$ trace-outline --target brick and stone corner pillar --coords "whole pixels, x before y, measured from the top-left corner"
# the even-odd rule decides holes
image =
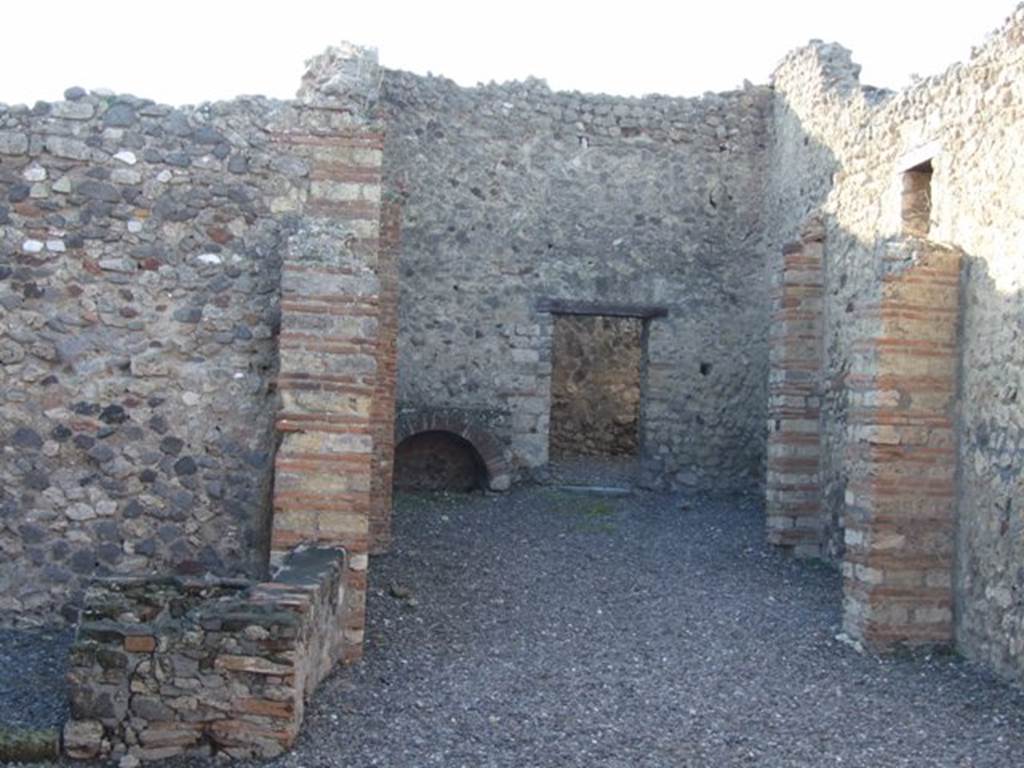
[[[820,481],[820,415],[821,393],[824,229],[813,219],[803,230],[801,240],[784,247],[781,272],[776,276],[769,354],[769,397],[766,494],[768,540],[800,557],[816,557],[821,554],[824,525]]]
[[[946,644],[953,640],[952,575],[954,545],[956,456],[954,414],[957,383],[960,252],[923,240],[907,239],[885,244],[882,260],[881,294],[876,305],[862,308],[857,319],[863,335],[856,345],[848,383],[850,395],[848,449],[849,481],[845,505],[844,628],[848,635],[879,651],[898,645]]]
[[[311,60],[300,91],[299,125],[277,133],[273,139],[308,167],[308,187],[299,203],[300,229],[289,241],[282,271],[279,395],[281,408],[276,423],[281,439],[275,462],[272,558],[303,544],[342,546],[347,551],[341,659],[349,662],[361,656],[364,633],[368,553],[386,541],[390,511],[390,468],[394,423],[395,342],[397,303],[397,212],[389,207],[383,232],[382,169],[384,135],[372,116],[380,81],[375,50],[343,45]],[[382,235],[390,240],[382,249]]]
[[[380,479],[381,464],[391,460],[387,449],[393,429],[394,321],[395,292],[391,269],[382,267],[380,255],[380,170],[383,136],[378,133],[355,131],[345,134],[287,137],[296,150],[310,159],[311,181],[304,228],[291,239],[283,268],[279,384],[282,409],[276,424],[283,437],[276,458],[272,550],[280,552],[303,543],[339,545],[348,551],[343,659],[352,660],[360,655],[365,621],[365,596],[368,555],[375,541],[372,520],[381,521],[390,486]]]

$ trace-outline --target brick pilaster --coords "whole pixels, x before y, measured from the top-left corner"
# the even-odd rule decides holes
[[[952,570],[955,510],[955,474],[954,404],[956,395],[960,252],[922,240],[908,240],[893,244],[884,255],[880,301],[860,310],[858,321],[865,333],[856,345],[848,385],[850,396],[848,451],[849,480],[845,506],[844,628],[852,636],[881,651],[896,644],[920,645],[952,642]]]
[[[769,415],[767,450],[766,503],[768,536],[770,542],[788,549],[797,556],[815,557],[821,554],[824,527],[820,481],[820,427],[823,291],[823,230],[815,222],[805,229],[802,240],[784,247],[781,273],[776,278],[769,356]]]
[[[392,430],[393,412],[386,394],[393,381],[393,365],[385,360],[393,350],[393,333],[382,307],[395,302],[389,269],[382,268],[380,256],[382,133],[360,129],[339,129],[325,133],[276,135],[275,140],[309,163],[309,188],[304,204],[305,228],[292,239],[283,266],[282,283],[279,391],[282,405],[276,423],[282,438],[276,457],[272,549],[279,553],[305,543],[342,546],[349,554],[347,561],[342,657],[346,662],[361,656],[365,622],[366,573],[373,536],[371,520],[375,506],[381,503],[379,480],[375,479],[384,454],[379,435]]]

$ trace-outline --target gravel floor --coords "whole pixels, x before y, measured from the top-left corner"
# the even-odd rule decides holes
[[[533,487],[502,496],[403,497],[398,504],[394,553],[372,560],[366,659],[326,680],[312,703],[296,750],[277,762],[287,766],[676,766],[1024,766],[1024,693],[1002,685],[955,657],[876,660],[837,642],[841,585],[830,568],[786,560],[763,545],[762,518],[754,502],[690,500],[661,495],[597,498]]]
[[[577,486],[599,486],[615,488],[631,488],[635,486],[640,473],[640,461],[635,457],[565,457],[553,459],[537,471],[537,484],[552,486],[564,485]]]
[[[366,658],[326,680],[307,709],[306,724],[294,751],[275,762],[282,766],[482,767],[599,766],[1024,766],[1024,691],[1013,690],[954,656],[872,659],[838,642],[840,584],[834,570],[785,559],[763,544],[762,519],[756,502],[694,499],[652,494],[600,497],[529,487],[504,496],[403,496],[398,499],[393,553],[372,559]],[[64,672],[68,634],[0,630],[0,723],[35,726],[58,723],[65,713]]]
[[[67,658],[72,636],[70,631],[0,629],[0,728],[15,729],[24,728],[39,729],[61,725],[68,716],[68,694],[65,676],[67,669]]]

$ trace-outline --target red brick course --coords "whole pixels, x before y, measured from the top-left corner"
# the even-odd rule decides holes
[[[338,545],[347,550],[342,659],[348,662],[360,657],[364,630],[367,553],[385,550],[390,538],[391,474],[393,451],[397,318],[397,258],[399,239],[399,210],[395,204],[381,202],[382,133],[347,129],[327,135],[283,134],[273,138],[307,160],[310,180],[303,213],[346,224],[352,233],[341,246],[358,258],[353,267],[285,261],[281,309],[281,369],[276,381],[283,405],[275,423],[282,439],[276,458],[272,550],[279,552],[307,543]]]
[[[823,235],[819,226],[806,228],[802,241],[786,246],[773,297],[772,327],[769,336],[769,405],[766,491],[768,538],[771,543],[786,548],[798,556],[816,557],[821,553],[824,525],[820,486],[820,415],[821,393],[823,285],[822,265]]]

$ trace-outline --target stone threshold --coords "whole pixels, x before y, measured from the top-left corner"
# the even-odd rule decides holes
[[[574,493],[592,495],[619,496],[626,496],[635,494],[635,489],[631,487],[616,486],[586,485],[561,484],[552,486],[556,490]]]

